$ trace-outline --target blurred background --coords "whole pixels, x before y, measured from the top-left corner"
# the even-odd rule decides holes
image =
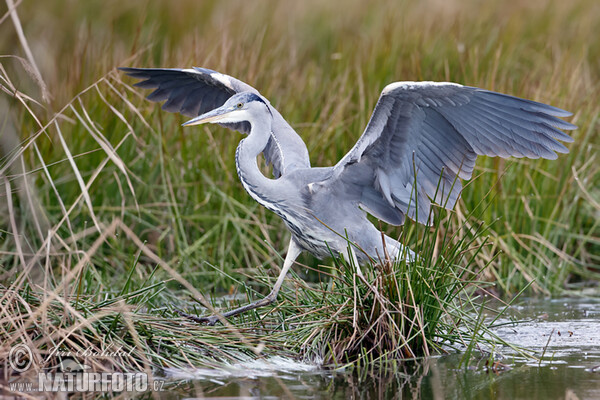
[[[234,154],[241,135],[217,128],[181,129],[182,117],[161,111],[159,106],[143,99],[149,92],[132,88],[133,81],[115,69],[121,66],[158,67],[204,66],[236,77],[258,88],[306,140],[314,167],[335,164],[358,139],[385,84],[400,80],[454,81],[544,102],[574,112],[570,121],[578,125],[569,154],[552,161],[479,159],[476,179],[466,187],[456,213],[449,215],[454,226],[486,224],[490,242],[469,267],[476,273],[489,264],[481,277],[497,283],[497,292],[511,295],[526,287],[534,293],[551,294],[594,287],[600,262],[598,127],[600,58],[600,3],[594,0],[560,1],[344,1],[88,1],[48,0],[43,2],[10,0],[0,7],[0,111],[0,171],[5,185],[0,190],[0,272],[6,280],[26,264],[35,270],[45,254],[56,268],[66,268],[88,254],[95,270],[86,270],[84,285],[106,291],[137,261],[138,245],[112,234],[91,253],[91,245],[118,218],[159,257],[182,273],[191,283],[218,291],[232,290],[232,279],[243,279],[259,267],[278,267],[288,235],[280,219],[256,205],[239,184],[234,167]],[[403,228],[381,226],[397,237]],[[302,262],[315,267],[318,262],[307,255]],[[476,216],[464,217],[472,209],[480,209]]]

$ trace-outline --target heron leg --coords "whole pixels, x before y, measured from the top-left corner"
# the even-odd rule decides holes
[[[241,307],[225,312],[220,315],[214,315],[207,317],[199,317],[181,312],[177,312],[181,315],[198,323],[206,323],[209,325],[214,325],[221,317],[226,318],[240,314],[245,312],[251,310],[271,304],[275,301],[287,273],[302,250],[295,242],[293,239],[290,239],[288,249],[283,266],[277,280],[270,293],[264,298]]]

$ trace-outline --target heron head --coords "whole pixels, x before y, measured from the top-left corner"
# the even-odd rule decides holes
[[[235,94],[231,97],[220,107],[207,112],[184,123],[183,126],[188,126],[206,123],[236,123],[246,121],[251,122],[253,112],[268,109],[266,102],[261,96],[251,92],[244,92]]]

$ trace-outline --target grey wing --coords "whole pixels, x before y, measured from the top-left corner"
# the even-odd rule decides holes
[[[418,82],[399,82],[387,86],[382,93],[364,133],[356,144],[334,168],[334,180],[339,184],[354,188],[355,196],[361,207],[380,219],[393,224],[403,224],[404,215],[427,225],[431,201],[449,209],[453,208],[460,195],[462,186],[459,178],[470,179],[478,155],[556,159],[558,153],[567,153],[568,149],[556,140],[572,142],[572,138],[560,130],[571,130],[577,127],[556,117],[571,116],[569,112],[547,105],[494,92],[450,83]]]
[[[142,80],[134,85],[143,89],[155,89],[147,98],[152,101],[160,102],[166,100],[162,107],[166,111],[177,112],[190,117],[194,117],[219,107],[230,97],[236,93],[248,91],[260,95],[258,91],[251,86],[235,78],[209,69],[195,67],[191,69],[157,68],[118,68],[130,76]],[[270,103],[263,97],[271,109],[274,118],[272,134],[267,146],[263,153],[267,162],[273,165],[273,172],[276,177],[297,168],[310,166],[308,152],[303,141]],[[246,122],[240,123],[224,123],[219,125],[247,134],[250,132],[250,124]]]

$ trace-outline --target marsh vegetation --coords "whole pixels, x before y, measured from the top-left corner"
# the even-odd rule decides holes
[[[600,8],[598,2],[583,0],[568,2],[383,2],[375,7],[366,2],[256,2],[251,8],[244,2],[86,2],[52,1],[19,3],[12,13],[1,8],[0,35],[0,318],[2,353],[18,342],[30,345],[39,368],[55,366],[58,360],[47,356],[53,348],[102,350],[122,347],[127,355],[87,361],[96,370],[151,370],[164,367],[209,366],[266,356],[302,357],[334,366],[444,353],[458,347],[467,354],[490,354],[499,340],[491,330],[497,318],[484,318],[486,297],[494,296],[509,302],[519,293],[549,296],[595,291],[600,274],[600,178],[598,117],[600,110],[600,40]],[[121,66],[166,67],[203,66],[235,76],[257,87],[304,138],[315,166],[333,165],[355,142],[366,124],[383,86],[399,80],[453,81],[544,102],[575,112],[570,121],[579,126],[569,150],[556,161],[481,158],[454,211],[434,210],[436,224],[429,229],[409,222],[402,227],[381,226],[387,233],[416,248],[423,257],[417,264],[384,264],[366,268],[366,282],[360,282],[353,268],[336,259],[321,262],[305,255],[286,282],[278,303],[211,328],[179,318],[175,309],[203,311],[207,301],[221,309],[266,295],[280,267],[288,234],[278,217],[257,205],[244,191],[235,174],[234,156],[240,135],[217,127],[182,130],[183,117],[163,112],[116,69]]]

